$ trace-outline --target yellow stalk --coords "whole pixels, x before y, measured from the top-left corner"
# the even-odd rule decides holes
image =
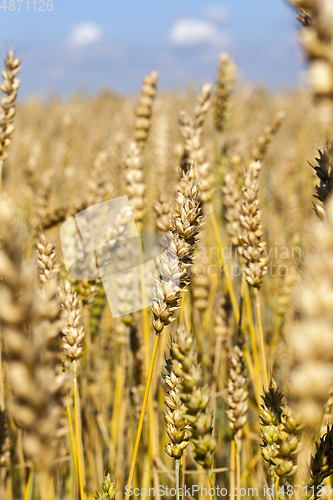
[[[259,344],[260,348],[261,362],[261,368],[263,375],[264,382],[264,386],[265,390],[268,390],[268,381],[266,363],[265,349],[263,332],[262,325],[260,305],[260,301],[259,292],[257,288],[254,288],[254,292],[256,301],[256,308],[258,323]]]
[[[240,319],[238,327],[238,335],[244,334],[242,324],[242,317],[243,311],[242,304],[244,299],[245,301],[248,312],[249,321],[250,337],[252,349],[254,353],[254,358],[256,362],[255,368],[253,365],[252,359],[249,351],[244,341],[243,344],[243,349],[251,380],[254,389],[255,395],[258,405],[260,404],[260,374],[257,350],[256,348],[255,333],[253,324],[253,320],[250,299],[248,287],[244,272],[244,262],[242,258],[242,271],[241,286],[240,309]]]
[[[231,500],[234,500],[235,477],[235,439],[233,438],[231,442],[231,448],[230,467],[230,495],[229,495]]]
[[[110,432],[110,437],[115,450],[117,446],[117,428],[119,420],[120,407],[123,396],[123,387],[124,371],[121,360],[119,364],[116,371],[116,382],[114,402],[114,409],[111,421]]]
[[[19,460],[19,464],[24,464],[25,461],[23,452],[22,441],[22,429],[18,427],[17,446],[17,452]],[[25,470],[24,468],[20,468],[20,481],[21,495],[24,496],[25,488]]]
[[[147,486],[147,490],[148,488],[148,483],[150,475],[151,467],[151,460],[149,451],[149,447],[148,449],[148,453],[146,453],[142,458],[141,456],[141,460],[143,463],[143,469],[140,478],[141,487],[144,486],[142,485]],[[145,497],[141,496],[140,498],[141,500]]]
[[[250,377],[254,390],[255,396],[258,406],[260,405],[260,393],[257,388],[256,381],[255,372],[253,364],[250,353],[246,344],[243,345],[244,358],[246,362],[249,372]]]
[[[183,319],[184,310],[185,302],[185,296],[186,292],[184,290],[182,293],[181,303],[180,316],[180,324],[182,323]]]
[[[278,475],[274,473],[275,477],[274,485],[275,491],[275,498],[278,498],[277,493],[278,493],[279,485],[279,480],[280,480],[279,476],[276,476]]]
[[[251,346],[253,357],[255,372],[256,388],[256,392],[261,393],[261,388],[262,386],[261,381],[260,368],[258,352],[255,332],[252,312],[250,295],[249,290],[248,284],[245,280],[245,302],[249,323],[250,336]]]
[[[247,468],[243,473],[241,476],[241,481],[245,481],[245,480],[255,467],[260,457],[260,450],[255,454],[257,455],[254,455]]]
[[[223,249],[216,218],[212,205],[210,205],[210,215],[218,247],[219,251],[220,260],[223,266],[223,271],[225,275],[227,287],[235,316],[237,324],[239,320],[239,312],[237,302],[233,288],[231,279],[227,265],[223,256]]]
[[[116,454],[117,458],[116,461],[115,476],[117,479],[117,483],[119,491],[123,491],[124,489],[125,475],[125,471],[123,466],[124,448],[124,438],[126,427],[126,417],[128,401],[128,398],[126,398],[126,391],[125,395],[122,399],[122,402],[120,411],[120,415],[118,431],[117,446]]]
[[[219,369],[220,362],[222,345],[222,341],[220,337],[216,337],[215,348],[215,355],[213,369],[213,379],[211,387],[211,394],[215,396],[216,392],[217,394]],[[214,397],[213,403],[212,422],[212,428],[214,432],[215,426],[216,409],[217,403],[217,397]]]
[[[275,327],[269,352],[269,355],[268,366],[271,367],[273,366],[275,357],[276,350],[278,343],[280,335],[281,328],[282,322],[278,321]]]
[[[77,461],[77,457],[75,444],[73,428],[70,410],[69,403],[68,393],[66,391],[66,410],[69,428],[70,434],[71,447],[72,449],[74,463],[76,476],[78,483],[79,481],[78,472]]]
[[[218,272],[214,277],[209,294],[208,303],[207,309],[206,309],[204,313],[203,325],[205,332],[209,331],[212,327],[212,323],[214,319],[214,313],[213,315],[214,305],[214,300],[219,283],[219,277]]]
[[[150,386],[152,377],[153,369],[157,351],[160,335],[156,335],[155,341],[149,367],[149,369],[145,389],[142,407],[135,441],[134,446],[129,475],[128,477],[127,486],[132,486],[134,472],[138,451],[142,430],[144,418],[145,413],[147,405]],[[129,499],[130,494],[126,492],[125,500]]]
[[[141,294],[143,310],[143,322],[145,350],[146,364],[147,368],[149,365],[149,332],[148,311],[146,305],[146,294],[144,277],[143,266],[142,268],[144,257],[140,252],[141,258],[140,274]],[[154,413],[153,409],[152,396],[151,391],[148,396],[148,416],[149,428],[151,431],[148,435],[148,444],[150,459],[150,461],[154,460],[154,456],[158,455],[157,445],[155,437],[154,420]],[[156,493],[159,485],[158,475],[153,473],[153,480]],[[161,497],[157,494],[157,500]],[[140,236],[141,234],[141,226],[140,228]]]
[[[186,456],[187,450],[185,449],[182,455],[181,462],[181,478],[182,476],[181,483],[181,487],[184,492],[185,487],[185,483],[186,479],[185,477],[186,465]]]
[[[8,475],[6,482],[6,486],[7,500],[13,500],[12,486],[12,479],[11,475]]]
[[[42,500],[55,500],[55,496],[54,485],[53,480],[48,473],[39,473],[36,482],[38,482],[40,491],[40,495]],[[29,500],[33,497],[31,496],[30,495]],[[31,489],[31,495],[32,493],[32,487]]]
[[[30,500],[32,497],[32,492],[33,480],[34,472],[33,468],[30,468],[29,472],[28,481],[25,490],[24,496],[24,500]]]
[[[77,458],[78,476],[79,488],[80,492],[81,500],[85,500],[84,494],[83,483],[82,468],[81,457],[80,440],[81,438],[79,430],[79,425],[78,404],[79,396],[78,392],[77,375],[77,363],[75,359],[73,362],[73,384],[74,406],[74,418],[75,432],[77,451]]]
[[[240,442],[236,447],[236,458],[235,462],[236,468],[236,480],[237,496],[237,500],[240,500],[241,496],[240,494],[241,484],[241,474],[240,467],[241,469],[240,463],[241,443],[241,439]]]
[[[213,489],[214,492],[215,490],[215,483],[213,474],[208,471],[207,470],[206,477],[206,478],[210,500],[216,500],[216,493],[213,495],[210,494],[210,490]]]

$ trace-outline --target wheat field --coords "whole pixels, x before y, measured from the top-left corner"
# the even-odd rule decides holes
[[[36,98],[16,101],[24,80],[19,73],[26,62],[9,49],[2,74],[0,115],[0,500],[103,500],[153,497],[184,499],[298,498],[310,500],[332,498],[333,448],[333,202],[330,197],[333,190],[333,8],[331,0],[290,0],[300,21],[299,34],[309,75],[309,87],[277,92],[238,82],[238,67],[226,52],[216,62],[216,81],[177,92],[160,91],[156,70],[137,83],[138,95],[130,99],[107,90],[92,96],[77,93],[66,101],[54,96],[45,102]],[[146,253],[149,236],[161,242],[158,255]],[[114,207],[117,200],[117,211],[103,212],[102,207]]]

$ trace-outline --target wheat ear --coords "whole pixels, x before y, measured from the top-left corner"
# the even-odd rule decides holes
[[[12,398],[9,408],[12,418],[26,430],[23,436],[23,450],[26,456],[32,463],[37,471],[38,480],[43,495],[50,479],[50,472],[58,455],[59,439],[62,429],[61,419],[63,407],[64,381],[58,361],[60,352],[59,323],[59,312],[60,306],[56,279],[50,279],[40,291],[35,288],[35,269],[27,263],[22,262],[23,239],[20,230],[15,224],[15,217],[9,205],[2,201],[0,208],[1,227],[0,236],[2,244],[0,254],[1,283],[0,290],[1,301],[0,314],[5,347],[8,354],[9,380],[12,392]]]
[[[299,294],[298,303],[299,301],[298,321],[288,326],[288,333],[286,337],[291,351],[291,367],[289,377],[289,392],[296,409],[301,413],[308,431],[312,432],[317,429],[322,417],[322,411],[329,395],[331,382],[333,377],[332,365],[333,355],[332,343],[333,321],[332,307],[333,295],[333,204],[332,197],[326,205],[327,215],[322,223],[319,219],[312,229],[311,236],[316,245],[315,252],[305,260],[304,275],[304,282]]]
[[[16,112],[16,99],[20,83],[19,79],[16,77],[20,69],[21,58],[16,58],[14,53],[11,49],[7,54],[7,58],[5,61],[5,69],[2,73],[4,81],[0,86],[3,93],[2,100],[1,98],[0,115],[0,191],[1,189],[1,184],[3,163],[8,157],[8,152],[7,150],[11,143],[11,137],[15,129],[14,120]]]
[[[300,37],[304,52],[309,66],[308,77],[313,89],[315,98],[319,105],[319,117],[324,121],[332,121],[333,117],[333,37],[332,33],[333,17],[333,7],[330,0],[288,0],[290,4],[296,8],[299,14],[299,19],[302,24]]]
[[[307,500],[317,500],[321,495],[321,491],[320,486],[323,482],[325,478],[329,477],[333,472],[333,426],[327,428],[327,432],[321,438],[319,444],[315,442],[316,448],[316,452],[311,458],[310,467],[306,487],[307,487],[306,494]]]
[[[152,71],[148,76],[146,76],[143,82],[142,89],[139,99],[139,103],[136,112],[137,117],[135,127],[135,140],[142,148],[146,143],[148,138],[148,134],[151,126],[151,122],[152,108],[156,92],[156,88],[158,76],[158,74],[156,71]]]
[[[216,80],[216,87],[214,103],[214,123],[215,127],[218,132],[223,132],[230,115],[231,95],[235,85],[236,79],[236,65],[227,53],[222,53],[219,58],[218,70]]]
[[[127,485],[132,486],[134,472],[148,398],[151,381],[160,335],[165,326],[171,323],[174,319],[175,312],[178,308],[182,294],[189,281],[189,268],[192,262],[194,252],[197,241],[202,218],[199,205],[198,187],[193,181],[194,174],[191,168],[187,173],[183,172],[181,183],[181,189],[178,193],[176,201],[176,209],[168,236],[164,255],[160,258],[159,269],[159,277],[156,281],[151,310],[153,314],[153,326],[156,336],[148,372],[144,396],[133,453]],[[130,497],[126,493],[126,500]]]
[[[318,150],[319,156],[316,160],[317,164],[311,167],[314,169],[319,180],[319,185],[316,186],[316,191],[315,198],[320,201],[322,205],[315,203],[313,205],[316,213],[319,219],[323,220],[326,216],[326,212],[325,207],[328,200],[333,191],[333,145],[332,141],[328,140],[325,147],[323,151]]]

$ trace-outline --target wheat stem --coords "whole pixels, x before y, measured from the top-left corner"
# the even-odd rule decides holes
[[[241,441],[236,448],[236,456],[235,460],[236,478],[237,498],[237,500],[240,500],[241,498],[240,492],[241,486],[241,478],[240,463],[241,443]]]
[[[143,322],[144,338],[145,350],[146,366],[149,366],[149,332],[148,311],[146,307],[146,293],[144,271],[143,265],[144,263],[144,257],[140,247],[140,256],[141,260],[140,264],[140,274],[141,296],[142,303],[143,309]],[[148,438],[149,453],[152,461],[157,454],[157,445],[155,437],[154,424],[154,413],[153,409],[152,396],[149,392],[148,399],[148,414],[149,428],[151,429]],[[153,482],[156,493],[158,490],[158,477],[154,471],[154,466],[153,469]],[[142,224],[140,224],[139,232],[140,236],[140,240],[143,248],[142,234],[141,230],[142,228]],[[156,498],[159,499],[160,497],[157,492]]]
[[[176,496],[176,500],[180,500],[180,495],[179,488],[180,484],[179,480],[180,464],[180,459],[175,459],[175,480]]]
[[[249,475],[255,467],[260,457],[260,449],[253,457],[249,463],[249,464],[247,468],[243,473],[241,476],[241,481],[245,481],[248,477]]]
[[[29,471],[29,475],[28,480],[26,487],[24,496],[24,500],[31,500],[33,491],[33,487],[34,471],[32,467],[31,467]]]
[[[235,477],[235,441],[234,436],[231,442],[231,448],[230,467],[230,500],[234,500]]]
[[[262,366],[261,367],[263,375],[264,385],[264,389],[267,390],[268,388],[268,380],[266,368],[266,362],[265,349],[263,332],[261,316],[260,300],[259,291],[256,287],[254,287],[254,291],[256,302],[256,308],[258,324],[259,343],[260,349],[261,362]]]
[[[237,324],[239,320],[239,311],[238,307],[237,302],[233,288],[231,279],[227,265],[223,256],[223,250],[221,241],[217,222],[215,214],[212,205],[210,205],[210,215],[215,235],[219,251],[220,260],[223,266],[223,271],[225,275],[227,287],[235,316]]]
[[[244,358],[246,362],[249,373],[250,379],[252,383],[254,390],[255,396],[258,406],[260,405],[260,395],[257,391],[256,386],[256,381],[255,372],[251,356],[248,348],[246,344],[244,344],[243,348],[244,354]]]
[[[80,437],[79,426],[78,401],[79,401],[78,387],[77,378],[77,367],[76,360],[73,360],[73,384],[74,406],[74,421],[76,442],[77,452],[77,458],[78,478],[80,493],[81,500],[84,500],[83,480],[82,471],[81,454],[80,443],[81,435]]]
[[[252,312],[251,301],[249,290],[248,282],[245,282],[245,301],[249,323],[250,336],[251,346],[253,357],[255,372],[256,390],[256,394],[258,394],[257,401],[260,401],[261,386],[260,365],[255,332]]]
[[[213,500],[217,500],[215,486],[215,481],[213,481],[213,478],[214,476],[212,472],[207,471],[207,476],[210,489],[213,489],[213,495],[210,495],[211,499]]]
[[[119,362],[116,372],[116,382],[114,394],[113,407],[113,411],[110,428],[110,436],[115,450],[117,446],[117,429],[119,424],[119,420],[121,401],[123,397],[124,383],[124,374],[125,376],[123,364]]]
[[[186,291],[182,292],[181,304],[180,315],[180,325],[183,321],[184,310],[185,304],[185,292]]]
[[[53,481],[49,474],[47,473],[42,473],[39,478],[39,480],[40,496],[42,500],[56,500],[55,498],[55,494]]]
[[[275,471],[274,473],[275,466],[273,465],[271,465],[270,468],[271,485],[272,493],[272,500],[275,500]]]
[[[272,367],[274,362],[276,351],[276,349],[278,345],[280,336],[281,328],[281,324],[277,323],[275,326],[269,351],[268,366]]]
[[[182,470],[182,486],[183,492],[185,487],[185,483],[186,477],[185,479],[186,463],[186,450],[184,450],[181,460]]]
[[[66,410],[68,423],[70,434],[70,438],[73,456],[75,470],[77,481],[79,482],[78,472],[77,463],[77,457],[75,444],[73,428],[70,410],[69,403],[68,393],[66,391]]]
[[[150,362],[148,374],[145,389],[141,412],[135,441],[134,446],[130,469],[127,484],[128,487],[132,486],[134,472],[138,451],[142,430],[144,417],[147,405],[149,392],[155,360],[159,341],[161,335],[156,335],[152,354]],[[130,494],[126,492],[125,500],[129,499]]]
[[[6,488],[7,500],[13,500],[12,483],[12,476],[10,475],[8,475],[6,481]]]
[[[19,460],[19,464],[24,464],[25,462],[23,451],[22,442],[22,429],[20,428],[18,429],[17,444],[17,452]],[[23,497],[25,490],[25,471],[23,467],[20,470],[20,486],[21,494]]]

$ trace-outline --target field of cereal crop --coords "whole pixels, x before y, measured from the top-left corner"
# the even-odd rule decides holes
[[[290,0],[298,16],[300,39],[311,87],[276,92],[239,81],[239,70],[230,54],[222,53],[216,61],[216,79],[188,92],[159,90],[159,72],[151,71],[138,86],[137,96],[127,97],[108,90],[91,95],[78,92],[66,100],[59,97],[16,99],[26,82],[21,74],[26,61],[9,48],[3,65],[0,113],[0,500],[119,500],[137,497],[215,499],[222,497],[271,500],[332,498],[333,448],[333,202],[330,197],[333,189],[333,5],[331,0]]]

